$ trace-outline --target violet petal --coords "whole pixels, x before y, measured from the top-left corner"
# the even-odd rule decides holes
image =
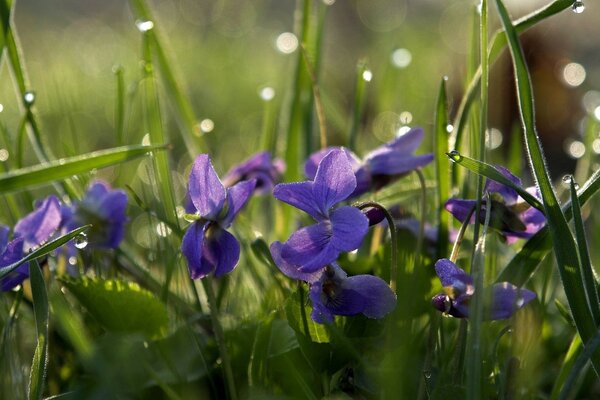
[[[223,228],[227,228],[239,212],[245,205],[250,198],[254,190],[257,181],[253,179],[248,181],[242,181],[227,189],[227,201],[228,207],[227,214],[221,224]]]
[[[24,246],[25,251],[35,247],[47,240],[59,227],[61,222],[61,209],[59,201],[57,197],[52,195],[48,197],[41,203],[37,209],[18,221],[14,228],[14,237],[23,237],[25,241]]]
[[[271,254],[276,265],[281,272],[287,276],[293,279],[300,280],[311,283],[317,281],[322,274],[321,269],[315,272],[309,273],[301,271],[299,266],[291,264],[281,257],[281,253],[283,245],[281,242],[277,241],[271,244],[270,248]]]
[[[332,245],[341,252],[347,252],[357,249],[361,244],[368,231],[369,225],[368,219],[358,208],[350,206],[343,206],[333,211],[330,216],[333,234],[331,238]]]
[[[182,240],[181,250],[187,261],[190,273],[190,277],[193,279],[201,278],[207,275],[212,271],[213,267],[203,262],[202,256],[205,233],[209,223],[209,221],[196,221],[189,226]]]
[[[326,155],[320,163],[314,180],[313,191],[314,200],[323,215],[327,215],[330,208],[334,205],[346,199],[353,192],[356,187],[356,179],[350,163],[344,151],[340,149],[335,149]]]
[[[207,261],[214,266],[214,276],[218,278],[227,273],[231,272],[238,263],[240,254],[240,245],[238,241],[232,234],[217,226],[210,227],[204,242],[203,254],[202,255],[203,261]]]
[[[329,222],[322,222],[301,228],[292,234],[288,241],[283,244],[281,255],[285,260],[293,265],[299,265],[302,272],[314,272],[324,267],[337,259],[339,252],[331,243],[330,239],[332,234]]]
[[[321,220],[325,218],[321,213],[320,209],[316,203],[315,203],[312,189],[313,183],[309,181],[303,182],[277,184],[273,191],[273,196],[277,199],[293,206],[307,213],[317,220]]]
[[[201,154],[196,159],[193,164],[189,179],[189,191],[190,197],[195,207],[202,217],[212,220],[216,219],[223,208],[226,197],[226,191],[213,167],[209,157],[205,154]]]
[[[388,314],[395,308],[397,299],[394,293],[385,281],[378,277],[370,275],[357,275],[347,279],[345,283],[345,287],[350,288],[361,295],[365,304],[362,313],[369,318],[381,318]]]

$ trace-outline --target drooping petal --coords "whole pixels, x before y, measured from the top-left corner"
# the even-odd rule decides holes
[[[470,296],[473,292],[473,278],[451,261],[448,259],[440,259],[435,264],[435,270],[442,284],[446,288],[450,288],[454,291],[453,295],[457,297],[465,295]]]
[[[384,280],[378,277],[370,275],[359,275],[348,278],[345,282],[344,287],[359,293],[363,300],[364,304],[363,314],[370,318],[381,318],[388,314],[395,308],[397,299],[395,294]]]
[[[492,286],[492,302],[488,317],[493,320],[504,319],[511,317],[516,311],[531,301],[536,297],[535,293],[526,289],[522,289],[507,282],[501,282]]]
[[[399,154],[397,152],[387,149],[389,150],[383,151],[369,159],[367,162],[372,175],[398,175],[403,174],[424,166],[433,161],[433,154],[427,154],[415,156]]]
[[[317,220],[321,220],[325,218],[321,213],[319,206],[314,200],[313,189],[313,183],[309,181],[304,182],[288,183],[279,184],[274,187],[273,194],[274,197],[279,200],[289,204],[307,213]]]
[[[61,209],[59,201],[57,197],[52,195],[48,197],[40,204],[38,208],[17,222],[14,229],[14,233],[15,237],[24,237],[24,249],[28,250],[37,246],[49,239],[52,234],[58,229],[61,223]]]
[[[388,142],[385,146],[393,149],[399,152],[406,154],[412,154],[418,147],[422,142],[424,138],[424,132],[422,128],[416,127]]]
[[[476,200],[450,199],[445,203],[445,209],[451,213],[458,221],[463,222],[467,219],[468,216],[471,212],[476,206]],[[473,212],[469,223],[473,223],[475,217]]]
[[[289,277],[293,279],[300,280],[311,283],[317,281],[321,276],[323,272],[320,270],[311,273],[303,272],[301,271],[299,266],[291,264],[281,257],[281,254],[283,245],[280,241],[276,241],[271,244],[270,248],[271,254],[276,265],[282,273]]]
[[[18,261],[26,255],[23,253],[24,238],[20,238],[17,238],[9,242],[5,245],[4,249],[0,249],[0,267],[6,267]],[[0,280],[0,290],[7,291],[11,290],[15,287],[23,282],[29,275],[28,263],[25,263],[10,273]]]
[[[201,216],[207,219],[215,220],[221,211],[224,205],[226,197],[226,193],[225,189],[213,167],[209,157],[205,154],[201,154],[196,159],[193,164],[189,179],[189,192],[191,200]]]
[[[203,262],[203,258],[202,256],[204,244],[205,232],[208,227],[209,221],[196,221],[189,226],[182,240],[181,250],[187,261],[191,279],[196,279],[201,278],[209,274],[213,270],[213,266]]]
[[[210,227],[204,242],[204,247],[202,256],[204,261],[208,262],[214,266],[214,274],[217,279],[227,273],[231,272],[238,263],[240,254],[240,245],[237,239],[230,233],[215,225]]]
[[[351,285],[347,285],[348,279],[346,274],[337,264],[333,264],[327,267],[319,280],[311,285],[309,296],[312,302],[313,310],[310,317],[317,322],[321,323],[333,321],[333,315],[351,316],[362,312],[365,307],[365,298]]]
[[[334,149],[323,158],[320,163],[315,176],[313,187],[313,192],[314,200],[323,215],[328,215],[328,210],[335,204],[346,199],[353,192],[356,187],[356,178],[349,160],[345,153],[342,149]]]
[[[499,193],[503,198],[506,205],[511,205],[517,202],[518,196],[517,192],[513,189],[507,186],[487,178],[485,186],[484,191],[491,192]],[[493,167],[496,169],[503,175],[516,185],[521,187],[521,180],[510,172],[507,168],[498,165]]]
[[[231,223],[235,217],[244,206],[250,198],[254,190],[257,181],[253,179],[248,181],[242,181],[227,189],[227,206],[228,204],[227,214],[221,222],[222,228],[227,228]]]
[[[333,211],[330,216],[333,234],[331,238],[332,243],[339,252],[345,252],[354,250],[360,247],[363,239],[368,232],[369,220],[358,208],[349,206],[343,206]]]
[[[18,267],[0,280],[0,291],[6,292],[11,290],[23,283],[23,281],[29,278],[29,264],[28,262]]]
[[[331,228],[329,222],[320,222],[300,229],[293,233],[291,237],[283,244],[281,254],[282,258],[289,263],[300,266],[300,270],[307,273],[314,272],[324,267],[337,259],[339,252],[331,243]]]
[[[332,147],[326,147],[310,155],[306,161],[304,167],[305,176],[309,179],[314,180],[319,164],[326,155],[332,151],[340,148]],[[345,152],[348,159],[352,167],[355,172],[359,169],[362,164],[360,159],[357,155],[347,148],[341,146],[341,149]]]

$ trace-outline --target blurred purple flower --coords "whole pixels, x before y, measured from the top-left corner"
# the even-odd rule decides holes
[[[370,318],[382,318],[393,310],[396,304],[396,296],[386,282],[376,276],[368,275],[359,275],[350,277],[334,262],[315,272],[303,272],[301,267],[291,264],[282,257],[283,244],[275,241],[270,247],[275,263],[282,273],[294,279],[306,281],[310,284],[309,294],[312,304],[311,318],[318,323],[328,323],[333,321],[335,315],[348,316],[356,315],[361,313]]]
[[[529,206],[517,193],[514,189],[494,181],[488,179],[485,185],[484,192],[491,194],[490,226],[498,230],[509,243],[513,243],[520,238],[529,238],[539,231],[546,224],[546,219],[543,213],[537,209]],[[476,204],[475,200],[451,199],[446,202],[445,207],[457,220],[464,222]],[[521,186],[521,180],[502,166],[495,166],[497,170],[517,185]],[[484,200],[481,205],[480,222],[484,223],[486,211],[486,205]],[[539,198],[539,191],[535,186],[525,189],[531,194]],[[474,223],[475,219],[474,213],[471,218],[470,223]]]
[[[420,128],[413,128],[408,132],[369,152],[362,160],[350,150],[344,148],[357,179],[357,185],[350,197],[357,197],[371,190],[376,190],[380,189],[399,177],[428,164],[433,160],[433,154],[414,155],[413,153],[422,142],[425,132]],[[315,176],[319,162],[332,148],[326,148],[311,155],[305,164],[305,175],[311,179]]]
[[[203,278],[213,271],[216,278],[233,270],[239,260],[240,248],[238,240],[226,230],[231,224],[233,220],[249,199],[256,185],[256,179],[240,182],[231,187],[226,189],[221,182],[212,165],[208,155],[202,154],[197,157],[193,165],[189,180],[188,194],[191,200],[194,210],[200,218],[189,226],[182,240],[181,250],[186,258],[192,279]]]
[[[302,272],[314,272],[323,268],[337,259],[340,253],[354,250],[359,247],[368,230],[368,218],[358,209],[351,206],[344,206],[331,210],[334,205],[348,198],[356,186],[356,178],[352,170],[352,166],[344,151],[340,149],[333,149],[320,162],[313,181],[282,184],[275,186],[273,193],[274,197],[306,212],[316,220],[317,224],[302,228],[293,233],[287,241],[282,246],[281,256],[289,263],[300,266]]]
[[[435,265],[436,272],[446,292],[432,297],[432,304],[438,310],[448,315],[459,318],[465,318],[469,316],[469,302],[474,293],[473,278],[448,259],[439,259]],[[535,293],[526,289],[519,288],[507,282],[495,283],[491,288],[483,289],[490,296],[484,304],[484,319],[495,320],[510,318],[517,311],[536,297]]]
[[[243,162],[230,169],[223,179],[223,184],[226,188],[234,185],[239,182],[246,180],[256,179],[256,184],[255,189],[258,194],[263,194],[271,191],[274,185],[278,183],[281,179],[282,175],[285,170],[285,163],[280,159],[276,159],[272,160],[270,152],[265,151],[256,154]]]
[[[64,220],[63,225],[67,232],[88,224],[93,225],[86,231],[89,247],[106,248],[117,248],[124,237],[124,227],[127,220],[126,212],[128,200],[126,193],[119,189],[112,189],[108,183],[98,180],[90,184],[83,198],[79,201],[70,206],[63,206],[61,211]],[[72,242],[69,249],[72,250]]]
[[[12,241],[8,241],[9,233],[9,228],[5,226],[0,226],[0,268],[8,266],[24,257],[29,252],[47,241],[58,229],[61,223],[60,203],[56,196],[50,196],[38,204],[35,210],[18,221],[14,228],[14,236]],[[7,291],[12,289],[23,282],[29,275],[29,263],[24,263],[0,280],[0,290]]]

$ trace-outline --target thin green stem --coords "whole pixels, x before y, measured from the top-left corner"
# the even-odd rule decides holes
[[[469,212],[458,233],[452,249],[452,251],[449,260],[455,263],[458,257],[462,241],[467,228],[470,223],[470,221],[475,210],[474,206]]]
[[[223,329],[219,319],[219,311],[216,304],[216,298],[212,284],[209,280],[205,279],[202,282],[208,299],[212,323],[216,339],[218,344],[226,382],[229,394],[229,398],[233,400],[237,400],[237,395],[235,383],[225,340]]]
[[[421,215],[418,234],[417,238],[415,263],[418,269],[420,265],[422,258],[422,249],[424,236],[425,222],[427,203],[427,194],[425,178],[421,169],[416,169],[414,171],[418,178],[420,183],[421,189]]]
[[[390,233],[391,241],[391,254],[390,277],[390,287],[396,294],[397,288],[397,267],[398,263],[397,244],[397,234],[394,220],[392,216],[386,208],[377,202],[371,201],[361,203],[355,206],[362,210],[365,208],[375,208],[381,211],[384,215],[388,223]]]

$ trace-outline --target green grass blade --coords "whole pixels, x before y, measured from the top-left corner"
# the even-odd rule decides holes
[[[577,270],[579,262],[575,243],[568,226],[565,216],[562,212],[548,174],[545,164],[538,135],[535,128],[534,105],[531,82],[517,34],[503,4],[500,0],[496,0],[496,4],[507,38],[513,61],[520,117],[523,126],[529,161],[541,193],[552,238],[559,271],[563,285],[573,317],[583,341],[588,341],[596,332],[595,325],[585,295],[584,284],[581,275]],[[593,362],[597,371],[600,371],[600,351],[593,355]]]
[[[450,159],[456,163],[479,175],[484,176],[492,180],[514,189],[526,202],[540,211],[544,212],[543,204],[536,198],[519,185],[515,185],[511,180],[507,178],[498,170],[494,166],[460,154],[456,150],[446,154],[450,157]]]
[[[584,345],[584,350],[577,358],[571,369],[568,377],[563,387],[558,400],[565,400],[570,398],[571,391],[577,379],[585,366],[590,359],[594,360],[592,358],[600,343],[600,331],[597,331],[589,341]]]
[[[569,373],[572,369],[574,364],[581,353],[582,349],[582,344],[580,336],[577,334],[575,334],[563,361],[561,368],[557,377],[555,380],[552,391],[550,397],[551,400],[556,400],[560,393],[560,391],[568,377]]]
[[[7,33],[9,28],[11,16],[12,0],[0,0],[0,64],[1,62],[4,51],[3,50],[5,46]]]
[[[115,76],[116,86],[115,116],[115,122],[116,142],[118,146],[124,145],[125,115],[125,87],[124,74],[123,67],[119,66],[113,67],[113,72]]]
[[[46,255],[69,241],[90,227],[92,225],[87,225],[75,229],[66,234],[59,237],[41,246],[23,258],[10,265],[0,268],[0,279],[1,279],[24,263],[31,261]]]
[[[73,157],[53,161],[0,174],[0,193],[5,193],[22,190],[50,183],[57,180],[66,179],[78,174],[88,173],[93,169],[98,168],[102,168],[118,164],[140,157],[147,155],[150,151],[165,150],[166,146],[152,146],[132,145],[93,152]]]
[[[165,89],[169,97],[172,108],[176,115],[176,120],[181,130],[183,139],[191,159],[194,159],[198,153],[206,150],[202,139],[193,135],[197,128],[198,119],[195,115],[190,101],[181,88],[173,68],[175,64],[170,62],[165,52],[159,32],[157,32],[156,22],[150,8],[145,0],[131,0],[130,3],[135,13],[138,20],[147,21],[153,21],[154,27],[144,33],[151,47],[159,68]]]
[[[363,78],[363,74],[368,70],[367,64],[365,60],[360,60],[357,65],[356,73],[357,72],[355,83],[353,108],[351,125],[349,133],[348,146],[352,151],[356,151],[356,144],[361,124],[361,120],[364,109],[366,96],[365,94],[368,81]]]
[[[43,275],[38,262],[32,262],[29,266],[33,304],[37,335],[37,342],[30,373],[28,396],[29,400],[41,400],[42,398],[47,365],[48,351],[48,335],[49,313],[48,296]]]
[[[571,200],[575,230],[575,234],[577,243],[582,276],[585,286],[588,302],[596,325],[600,325],[600,298],[598,294],[597,281],[591,263],[580,206],[573,177],[571,177],[570,187],[571,195]]]
[[[437,244],[437,258],[442,258],[447,256],[449,243],[448,232],[450,222],[450,217],[444,206],[450,195],[450,187],[449,164],[446,154],[448,150],[448,130],[447,132],[448,118],[447,99],[446,84],[447,78],[444,77],[441,82],[438,96],[435,117],[434,151],[437,186],[437,196],[436,200],[437,204],[438,235]]]
[[[463,96],[453,123],[454,128],[451,137],[451,149],[459,149],[463,131],[468,119],[469,110],[477,95],[481,78],[481,69],[480,67],[473,77]],[[520,33],[551,16],[555,15],[572,6],[573,0],[555,0],[555,1],[536,11],[515,21],[514,26],[516,30]],[[507,42],[503,30],[499,30],[492,36],[488,59],[490,66],[496,61]]]

